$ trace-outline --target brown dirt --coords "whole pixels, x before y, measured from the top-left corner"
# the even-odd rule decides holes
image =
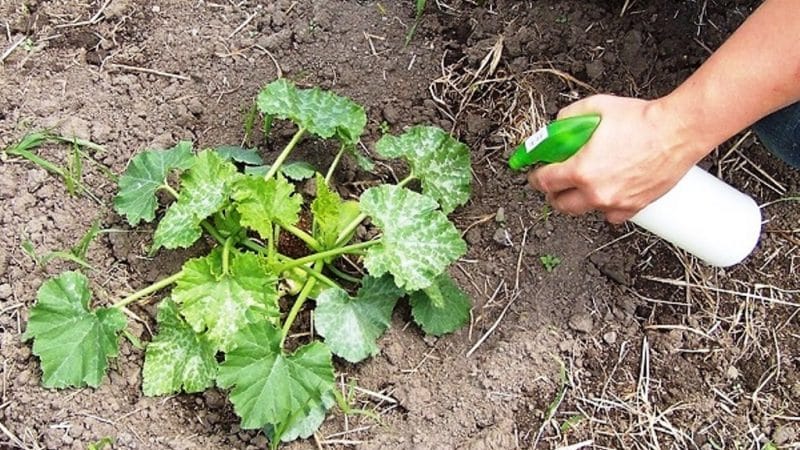
[[[0,149],[22,136],[30,128],[51,127],[104,145],[109,150],[98,159],[118,173],[135,152],[189,138],[201,147],[242,141],[241,116],[260,87],[281,73],[301,83],[332,89],[365,105],[370,120],[364,142],[371,149],[385,120],[394,132],[417,123],[432,123],[452,130],[472,148],[475,176],[474,199],[453,214],[471,247],[453,273],[475,301],[471,326],[441,339],[426,338],[411,324],[409,311],[400,307],[382,343],[382,354],[358,366],[336,363],[341,376],[392,401],[359,394],[358,402],[381,413],[381,423],[333,412],[314,441],[296,442],[285,448],[446,449],[553,448],[592,439],[597,448],[759,448],[770,440],[788,448],[795,442],[800,384],[797,350],[800,339],[796,316],[800,211],[794,202],[780,202],[764,207],[765,229],[759,249],[743,264],[728,270],[709,269],[630,226],[612,227],[596,217],[571,218],[548,212],[541,196],[526,188],[524,178],[503,169],[512,143],[571,100],[590,93],[587,88],[556,75],[530,69],[556,69],[603,92],[651,97],[666,93],[690,73],[750,12],[757,1],[675,2],[637,1],[622,16],[623,2],[542,1],[455,2],[438,9],[432,1],[412,43],[402,46],[414,2],[277,1],[269,3],[112,0],[96,24],[64,28],[58,26],[91,18],[105,1],[0,1],[0,49],[29,36],[0,66]],[[105,383],[99,388],[53,392],[39,387],[40,365],[20,336],[39,285],[70,265],[58,261],[41,270],[20,249],[27,238],[40,250],[68,248],[95,220],[123,231],[102,236],[90,248],[95,293],[103,303],[173,272],[194,249],[147,257],[148,233],[132,232],[109,207],[115,188],[98,170],[88,167],[85,179],[103,203],[69,195],[57,179],[25,162],[9,159],[0,163],[0,293],[1,423],[0,447],[81,449],[107,435],[115,439],[114,448],[264,448],[265,437],[238,429],[236,418],[221,392],[158,398],[144,398],[140,388],[143,352],[125,341]],[[800,192],[800,178],[748,137],[728,156],[733,140],[702,164],[764,204]],[[503,55],[489,82],[474,90],[462,89],[501,35]],[[339,177],[342,184],[370,177],[349,164]],[[556,255],[562,262],[550,272],[538,261],[541,255]],[[47,146],[42,155],[59,161],[65,157],[63,146]],[[119,64],[158,70],[185,78],[133,72]],[[493,333],[469,356],[465,355],[497,321]],[[140,324],[135,334],[149,340],[149,332]],[[134,310],[152,318],[152,305]],[[263,148],[267,157],[276,149],[269,142]]]

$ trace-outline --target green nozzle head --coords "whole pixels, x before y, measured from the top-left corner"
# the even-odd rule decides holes
[[[514,170],[520,170],[539,162],[546,163],[561,162],[572,156],[587,143],[600,123],[600,116],[596,114],[590,114],[557,120],[542,128],[517,147],[511,156],[508,163],[510,168]]]

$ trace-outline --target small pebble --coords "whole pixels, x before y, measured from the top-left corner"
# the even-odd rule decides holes
[[[505,211],[503,207],[499,207],[496,213],[495,217],[495,221],[498,223],[502,224],[506,222],[506,220]]]
[[[495,232],[493,236],[493,240],[498,244],[503,246],[510,247],[513,245],[510,235],[505,228],[498,228]]]
[[[733,366],[729,366],[726,372],[726,376],[729,380],[733,380],[739,377],[740,374],[738,369],[737,368]]]
[[[579,313],[571,316],[568,322],[568,326],[572,329],[579,332],[586,333],[590,333],[593,328],[593,320],[591,316],[587,313]]]
[[[617,333],[613,331],[609,331],[611,332],[608,332],[603,335],[603,339],[607,344],[612,345],[617,341]]]

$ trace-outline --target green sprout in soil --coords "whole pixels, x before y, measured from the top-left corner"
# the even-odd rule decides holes
[[[384,135],[374,149],[383,158],[404,160],[411,173],[397,184],[381,184],[368,188],[356,199],[342,198],[331,179],[344,154],[351,156],[365,169],[373,165],[357,148],[367,121],[363,106],[320,88],[299,89],[283,78],[266,85],[255,101],[261,116],[293,122],[297,130],[273,162],[264,165],[256,150],[231,146],[195,151],[191,142],[181,142],[169,150],[148,150],[134,156],[119,179],[114,208],[132,227],[156,221],[151,252],[190,247],[202,239],[215,243],[207,255],[187,260],[180,270],[105,307],[93,303],[89,277],[78,271],[65,272],[42,283],[23,338],[33,341],[33,353],[40,358],[45,388],[98,387],[119,350],[119,338],[128,334],[125,307],[167,290],[157,308],[157,332],[146,345],[142,386],[145,396],[200,392],[215,386],[226,390],[243,429],[264,430],[274,449],[281,442],[310,437],[322,423],[329,409],[338,403],[346,413],[369,414],[349,407],[348,398],[335,389],[333,354],[353,364],[379,353],[378,340],[389,326],[397,301],[407,296],[413,320],[427,333],[440,336],[462,327],[469,320],[470,301],[448,274],[448,268],[466,252],[466,244],[447,215],[470,198],[471,173],[468,148],[438,127],[415,126],[398,136]],[[324,173],[303,162],[288,162],[295,148],[304,146],[304,137],[339,141],[339,151]],[[316,335],[325,341],[292,334],[301,313],[312,308]],[[316,191],[306,199],[291,181],[313,177]],[[351,274],[341,260],[345,255],[364,269]],[[161,214],[158,193],[173,199]],[[358,227],[367,227],[367,238],[355,237]],[[84,259],[86,245],[77,252]],[[410,190],[411,181],[421,192]]]
[[[551,272],[561,263],[561,259],[553,255],[547,254],[540,257],[540,262],[544,268],[547,272]]]

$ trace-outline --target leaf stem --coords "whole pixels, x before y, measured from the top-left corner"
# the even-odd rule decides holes
[[[225,241],[223,246],[222,263],[222,271],[225,276],[229,275],[230,259],[230,253],[233,242],[233,237],[228,237]]]
[[[345,150],[346,146],[344,143],[341,146],[339,151],[335,157],[328,170],[326,174],[325,179],[326,184],[329,184],[336,167],[337,167]]]
[[[336,241],[334,246],[339,246],[345,244],[352,232],[369,216],[364,213],[360,213],[357,217],[348,224],[340,233]]]
[[[408,183],[416,178],[415,173],[414,175],[413,170],[407,177],[400,181],[397,185],[399,187],[405,187]]]
[[[368,216],[367,214],[361,213],[342,230],[339,235],[335,244],[335,246],[339,246],[345,243],[348,237]],[[406,186],[409,182],[416,178],[415,174],[412,171],[409,175],[398,183],[397,186],[402,187]]]
[[[175,190],[172,186],[165,182],[164,184],[160,186],[160,188],[168,193],[176,199],[180,198],[179,197],[179,192]]]
[[[320,252],[288,262],[279,267],[278,272],[280,272],[312,262],[323,260],[329,257],[336,256],[343,254],[356,252],[356,251],[367,248],[380,243],[380,240],[374,240],[350,245]]]
[[[183,271],[179,271],[171,276],[158,281],[145,288],[131,294],[112,305],[112,307],[120,309],[140,299],[158,291],[174,283],[183,276]]]
[[[331,287],[341,287],[333,280],[319,271],[315,271],[313,268],[302,265],[294,266],[302,270],[307,274],[315,278],[319,281]],[[266,251],[266,248],[251,240],[248,239],[240,242],[243,246],[257,253],[262,253]],[[295,260],[286,256],[277,253],[276,256],[287,263],[293,263]]]
[[[285,321],[282,330],[282,335],[280,344],[280,348],[282,349],[292,325],[312,290],[316,282],[316,278],[309,278],[300,292]],[[321,270],[325,263],[320,259],[315,262],[313,269],[317,271]]]
[[[226,240],[217,229],[206,220],[203,220],[200,224],[203,229],[213,238],[220,244],[225,244]]]
[[[328,265],[328,269],[332,272],[338,277],[343,279],[346,281],[356,284],[360,284],[362,280],[355,276],[349,274],[339,269],[332,264]]]
[[[309,234],[303,230],[293,225],[280,225],[296,237],[300,239],[315,251],[320,251],[321,245],[318,241]]]
[[[284,149],[271,166],[270,169],[263,179],[267,180],[273,177],[278,171],[283,163],[300,140],[304,134],[306,130],[304,127],[300,127],[291,140]]]

